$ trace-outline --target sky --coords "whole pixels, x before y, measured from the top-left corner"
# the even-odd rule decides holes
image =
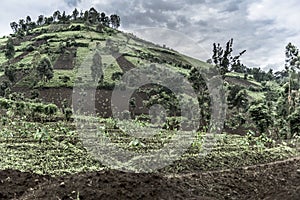
[[[290,42],[299,47],[300,47],[300,5],[298,0],[193,0],[101,0],[28,0],[24,1],[14,0],[2,0],[0,11],[0,35],[6,35],[12,32],[9,23],[15,21],[30,15],[32,19],[37,19],[38,15],[42,14],[46,16],[51,16],[56,9],[63,10],[70,14],[74,8],[85,10],[93,7],[100,12],[104,11],[108,14],[118,14],[121,18],[121,30],[128,32],[132,32],[136,29],[146,28],[151,27],[169,29],[189,37],[202,48],[212,53],[212,47],[213,43],[220,43],[223,47],[230,38],[234,38],[234,55],[246,49],[248,51],[242,56],[241,61],[249,67],[260,67],[265,70],[272,68],[275,70],[283,69],[285,57],[285,46]],[[205,61],[210,57],[201,57]]]

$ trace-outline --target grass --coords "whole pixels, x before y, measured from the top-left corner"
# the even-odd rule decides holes
[[[0,63],[4,63],[8,61],[7,60],[4,53],[0,53]]]
[[[0,38],[0,46],[5,45],[8,39],[9,38]]]
[[[54,70],[54,77],[48,82],[42,84],[44,85],[42,86],[51,88],[68,87],[73,87],[74,83],[75,75],[74,71],[70,70]],[[67,77],[71,79],[70,80],[66,82],[63,82],[63,77]]]
[[[41,174],[60,175],[88,171],[97,171],[105,168],[99,163],[84,148],[73,123],[64,122],[46,123],[28,122],[18,119],[10,120],[8,119],[5,125],[1,125],[0,136],[0,169],[15,169],[23,171],[29,171]],[[278,145],[268,148],[262,144],[258,145],[250,145],[248,140],[245,137],[234,135],[221,134],[216,136],[216,143],[210,153],[205,157],[199,157],[202,144],[203,133],[198,133],[198,137],[194,141],[190,149],[182,155],[180,159],[171,165],[161,169],[166,172],[178,172],[200,168],[203,170],[221,169],[268,162],[285,158],[295,156],[296,152],[292,149],[283,145]],[[104,125],[106,134],[113,140],[117,139],[119,147],[134,151],[139,151],[144,148],[156,149],[156,146],[166,142],[172,133],[168,131],[164,134],[159,134],[152,139],[144,142],[145,146],[132,146],[132,137],[124,133],[112,131],[115,122],[110,119],[95,118],[95,120]]]
[[[76,67],[80,66],[84,61],[88,55],[89,55],[91,51],[88,49],[90,48],[78,47],[77,52],[76,63]]]
[[[104,81],[106,81],[108,83],[113,83],[116,82],[112,80],[112,74],[116,72],[122,72],[121,68],[119,66],[116,61],[112,56],[108,55],[104,56],[102,56],[102,61],[104,65],[108,65],[107,66],[104,70]]]
[[[265,98],[265,96],[264,92],[255,92],[248,90],[247,89],[247,94],[252,98],[256,100],[261,100]]]
[[[75,129],[74,124],[65,122],[45,123],[29,122],[18,119],[10,120],[4,123],[6,117],[2,117],[0,123],[0,169],[17,169],[23,171],[32,171],[41,174],[46,174],[57,175],[87,171],[101,170],[104,167],[90,155],[83,146]],[[63,32],[51,32],[40,35],[38,38],[42,38],[50,36],[55,36],[49,44],[52,51],[57,50],[61,41],[65,41],[80,35],[85,38],[75,39],[77,43],[82,43],[89,44],[89,48],[78,47],[76,61],[76,65],[74,70],[55,70],[53,79],[45,83],[40,83],[40,86],[57,88],[62,87],[72,87],[75,81],[76,76],[80,77],[85,80],[91,77],[90,64],[85,70],[81,71],[79,67],[85,62],[86,58],[92,54],[97,42],[100,42],[101,47],[105,47],[106,41],[98,41],[109,38],[112,39],[114,43],[118,45],[120,52],[127,54],[126,58],[136,66],[149,64],[151,62],[146,59],[141,59],[142,56],[151,56],[170,61],[181,62],[206,69],[212,67],[209,64],[145,42],[141,40],[130,39],[127,45],[127,38],[125,34],[115,32],[110,35],[105,33],[101,34],[94,31],[65,31]],[[198,133],[197,137],[187,152],[174,164],[163,169],[167,172],[180,172],[191,169],[198,168],[202,170],[236,167],[277,160],[295,155],[295,150],[283,145],[275,145],[271,147],[267,147],[263,144],[257,145],[250,144],[246,137],[225,134],[217,135],[217,144],[205,158],[200,158],[199,155],[202,145],[204,133]],[[115,127],[112,119],[107,119],[95,118],[106,127],[104,134],[110,137],[121,147],[128,150],[137,151],[142,151],[144,146],[135,145],[135,138],[129,134],[130,130],[121,131]],[[107,52],[101,52],[103,65],[105,65],[104,74],[104,81],[109,84],[115,83],[111,78],[113,73],[122,71],[114,58]],[[155,149],[168,142],[169,137],[174,135],[175,132],[165,130],[159,134],[150,139],[140,139],[142,144],[149,149]],[[168,64],[162,64],[172,70],[180,73],[185,76],[189,76],[189,70],[181,68]],[[17,86],[31,86],[34,79],[33,73],[17,84]],[[264,92],[257,92],[247,91],[250,97],[256,99],[264,99]],[[23,59],[17,64],[31,65],[32,57],[32,52]],[[22,50],[34,41],[27,41],[16,47],[17,50]],[[244,79],[244,74],[230,72],[228,76]],[[5,63],[7,60],[2,52],[0,55],[0,63]],[[252,77],[248,77],[248,81],[258,86],[262,85],[255,81]],[[268,83],[268,87],[282,89],[274,83]],[[0,39],[0,46],[6,43],[7,37]],[[47,29],[51,26],[44,26],[34,30]],[[63,82],[63,77],[70,77],[69,81]],[[44,50],[47,45],[42,45],[38,50]],[[52,54],[53,60],[58,57],[58,54]],[[21,54],[23,52],[17,52],[15,57]],[[144,123],[137,122],[137,126]],[[47,55],[42,52],[42,56]],[[1,77],[4,72],[0,72]],[[52,26],[54,30],[56,27]]]
[[[94,171],[103,169],[100,164],[93,159],[84,149],[79,142],[76,142],[76,133],[70,129],[69,125],[64,123],[33,123],[20,121],[14,123],[14,126],[11,125],[3,127],[0,132],[0,169],[15,169],[23,171],[31,171],[39,174],[62,175],[60,174],[74,173],[84,171]],[[37,130],[43,131],[50,136],[50,138],[42,142],[34,138]],[[20,135],[20,131],[23,131],[22,135]],[[59,139],[64,137],[64,140]]]
[[[244,79],[244,74],[242,73],[232,72],[226,73],[226,76],[240,79]],[[254,81],[253,75],[249,75],[251,76],[248,76],[247,81],[254,84],[259,87],[261,87],[261,83],[260,83],[255,80]]]
[[[28,46],[34,42],[31,41],[25,41],[27,42],[22,42],[20,45],[15,47],[15,51],[22,51],[23,50]]]
[[[31,68],[32,66],[32,61],[34,53],[34,52],[30,53],[28,55],[18,62],[19,65],[22,64]]]

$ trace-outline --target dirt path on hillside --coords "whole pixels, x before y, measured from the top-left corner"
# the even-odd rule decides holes
[[[112,55],[116,60],[118,64],[123,71],[124,73],[136,67],[136,66],[125,58],[124,55],[123,55],[120,53],[112,53]]]
[[[96,172],[84,173],[55,178],[33,174],[10,170],[0,171],[0,199],[75,199],[78,197],[81,199],[121,199],[273,199],[300,199],[300,157],[267,164],[227,170],[204,172],[189,174],[135,174],[116,171],[113,170]]]

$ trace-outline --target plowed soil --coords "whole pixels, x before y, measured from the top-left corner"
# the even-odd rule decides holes
[[[262,165],[219,171],[201,172],[186,174],[165,174],[161,173],[147,174],[135,174],[116,171],[112,170],[95,172],[83,173],[61,177],[50,177],[17,171],[7,170],[0,172],[0,199],[101,199],[273,199],[300,199],[300,157],[293,159]]]

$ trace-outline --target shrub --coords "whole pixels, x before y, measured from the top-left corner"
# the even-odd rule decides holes
[[[71,80],[70,77],[65,75],[66,76],[59,76],[59,79],[63,81],[62,82],[66,83]]]
[[[74,26],[73,24],[70,28],[71,31],[81,31],[81,26],[79,25]]]
[[[114,72],[112,75],[111,79],[114,81],[116,80],[120,80],[123,75],[123,72]]]
[[[7,109],[11,107],[11,106],[8,100],[6,99],[1,98],[0,101],[0,107],[3,109]]]
[[[69,121],[71,120],[71,117],[73,113],[71,108],[66,108],[64,112],[65,118],[68,122]]]
[[[26,47],[26,51],[31,52],[35,50],[35,48],[31,45],[29,45]]]
[[[56,105],[52,104],[47,104],[49,105],[44,106],[44,113],[47,115],[52,115],[56,113],[58,109]]]

